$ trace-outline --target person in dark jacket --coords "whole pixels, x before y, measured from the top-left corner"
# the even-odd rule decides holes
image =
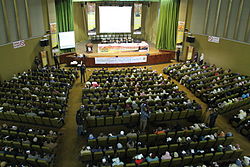
[[[180,60],[180,48],[178,48],[178,50],[176,52],[176,59],[178,63]]]
[[[55,53],[53,56],[55,65],[56,68],[60,68],[59,59],[58,61],[58,57]]]
[[[82,81],[86,82],[85,79],[85,75],[86,67],[83,63],[80,67],[81,81],[82,84]]]
[[[209,116],[209,126],[210,128],[214,127],[216,120],[218,116],[218,113],[216,109],[212,110],[212,111]]]
[[[80,109],[77,111],[76,116],[77,131],[78,136],[83,135],[85,135],[83,134],[87,131],[84,130],[84,120],[83,113],[84,105],[82,105]]]
[[[147,105],[144,103],[142,103],[141,106],[140,122],[140,128],[142,131],[143,133],[145,131],[147,124],[148,119],[150,118],[150,114],[147,109]]]

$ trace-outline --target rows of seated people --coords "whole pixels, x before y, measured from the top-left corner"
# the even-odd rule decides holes
[[[242,109],[240,110],[234,115],[233,116],[230,120],[230,122],[232,125],[234,127],[242,134],[246,136],[250,139],[250,109]]]
[[[10,125],[4,124],[0,126],[0,159],[5,162],[8,166],[17,166],[15,165],[22,166],[20,165],[27,166],[48,166],[52,164],[55,156],[55,152],[57,147],[58,132],[51,130],[39,129],[22,126]]]
[[[83,90],[83,101],[84,107],[83,111],[86,116],[91,117],[96,116],[101,117],[112,116],[121,117],[139,114],[142,104],[146,103],[150,112],[153,113],[169,113],[171,118],[171,113],[177,112],[177,120],[182,111],[200,111],[201,109],[199,105],[194,101],[187,98],[185,93],[178,90],[178,86],[173,83],[171,83],[169,79],[164,79],[162,75],[159,75],[154,71],[148,69],[136,68],[128,69],[110,71],[102,69],[103,70],[96,71],[91,75],[89,80],[86,84],[86,86]],[[185,112],[181,118],[186,118],[187,112]]]
[[[243,156],[237,159],[238,160],[234,160],[220,161],[220,160],[216,162],[209,162],[205,164],[203,164],[196,166],[184,166],[187,167],[249,167],[250,163],[250,157],[248,156]]]
[[[90,165],[115,166],[134,166],[138,165],[143,166],[172,166],[196,164],[203,162],[215,161],[221,159],[237,158],[241,155],[242,151],[238,145],[232,145],[233,137],[230,132],[225,134],[223,131],[218,131],[218,128],[209,128],[204,124],[195,124],[187,128],[182,128],[182,131],[172,131],[169,129],[164,130],[160,128],[150,134],[139,134],[133,131],[132,131],[127,134],[122,130],[118,135],[107,134],[109,135],[100,134],[97,138],[92,134],[89,135],[88,146],[82,148],[81,153],[80,152],[83,161],[86,163],[96,162]]]
[[[87,127],[100,127],[104,126],[121,125],[126,125],[135,126],[138,124],[140,117],[140,113],[136,112],[134,112],[132,113],[127,115],[117,116],[113,117],[100,115],[96,116],[91,116],[90,113],[87,117],[86,115],[85,123],[87,124]],[[199,117],[201,116],[201,110],[190,110],[189,111],[185,111],[165,112],[154,112],[150,113],[150,117],[149,117],[148,121],[153,123],[153,122],[157,121],[158,122],[164,121],[168,121],[180,119],[188,119],[194,121],[199,121]],[[84,119],[84,117],[81,113],[81,117],[83,117]]]
[[[197,96],[201,98],[202,100],[210,105],[210,107],[217,107],[221,108],[221,112],[227,111],[240,106],[250,103],[250,77],[231,72],[230,70],[224,70],[213,65],[205,65],[207,64],[199,65],[196,63],[187,61],[189,62],[171,65],[165,68],[164,72],[177,80],[191,90]]]
[[[56,126],[60,127],[63,123],[63,120],[67,104],[68,92],[77,76],[77,71],[74,70],[56,69],[52,67],[44,68],[32,71],[33,70],[28,70],[28,72],[24,72],[21,74],[16,75],[9,81],[0,82],[0,119],[5,120],[16,121],[20,122],[37,124],[51,126]]]

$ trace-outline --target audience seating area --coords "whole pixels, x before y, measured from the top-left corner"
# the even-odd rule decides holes
[[[229,70],[223,70],[222,68],[218,68],[213,65],[205,65],[207,64],[199,65],[193,62],[186,62],[184,63],[176,64],[168,66],[164,69],[164,73],[175,79],[192,91],[194,94],[206,103],[211,107],[216,107],[220,108],[219,112],[221,113],[230,111],[250,103],[250,77],[243,75],[233,73]]]
[[[163,167],[174,166],[194,165],[201,164],[206,162],[228,160],[234,161],[241,156],[243,150],[242,150],[237,146],[235,147],[230,144],[233,142],[233,136],[221,135],[217,128],[209,128],[200,123],[200,125],[196,124],[194,129],[189,128],[184,130],[171,131],[166,131],[163,133],[156,134],[156,132],[147,134],[143,134],[131,135],[132,134],[123,135],[119,134],[115,136],[111,135],[107,136],[92,137],[88,141],[88,146],[81,151],[81,157],[82,161],[91,165],[111,166],[113,158],[118,157],[122,164],[116,166],[146,166],[144,167],[152,166],[156,167],[161,166]],[[155,154],[159,159],[152,161],[148,161],[146,157]],[[139,165],[135,160],[138,155],[142,155],[143,160]],[[125,144],[131,140],[134,142],[134,147],[128,148]],[[170,159],[165,159],[163,158],[166,152],[170,152]],[[103,158],[105,158],[107,162],[103,163]],[[215,137],[214,139],[210,138],[210,135]],[[117,146],[119,142],[121,146]]]
[[[250,109],[245,109],[243,110],[239,110],[230,120],[230,122],[232,125],[234,127],[242,134],[250,139]]]
[[[200,117],[201,113],[201,107],[194,101],[187,98],[184,92],[178,90],[178,86],[173,83],[171,83],[169,79],[164,79],[162,75],[159,75],[154,71],[144,68],[131,68],[126,69],[109,71],[102,69],[103,70],[94,71],[90,77],[88,82],[86,82],[86,86],[83,90],[83,96],[82,101],[84,105],[84,114],[87,120],[87,126],[91,127],[111,125],[130,124],[137,124],[140,116],[140,107],[142,103],[146,103],[151,113],[150,120],[148,121],[162,121],[189,118],[190,116],[194,116]]]
[[[56,69],[53,67],[47,67],[49,68],[44,68],[26,72],[13,76],[12,80],[0,83],[0,119],[5,120],[17,122],[27,123],[52,127],[56,127],[58,128],[62,126],[64,122],[64,117],[66,110],[67,104],[68,92],[78,75],[77,71],[75,70]]]
[[[239,145],[234,143],[234,138],[231,132],[225,134],[216,127],[212,128],[208,128],[204,123],[196,123],[192,126],[185,128],[176,128],[163,130],[159,127],[156,131],[150,132],[121,131],[118,135],[105,128],[115,125],[129,125],[128,127],[137,128],[138,122],[140,122],[141,110],[145,103],[150,113],[148,122],[153,123],[162,123],[163,126],[165,121],[172,121],[180,119],[187,119],[196,122],[195,117],[200,118],[201,114],[201,107],[194,101],[189,100],[184,92],[180,91],[177,85],[168,78],[166,79],[150,69],[144,68],[128,68],[126,69],[109,71],[104,69],[94,71],[90,77],[82,91],[82,101],[83,105],[80,109],[86,119],[87,128],[100,127],[104,127],[103,133],[95,134],[94,128],[90,131],[94,134],[89,134],[87,143],[80,152],[80,157],[84,165],[93,167],[102,166],[127,166],[164,167],[191,166],[209,164],[212,162],[218,162],[224,165],[228,165],[235,162],[238,158],[242,158],[242,150]],[[248,93],[250,82],[250,78],[236,74],[211,66],[204,65],[200,66],[195,63],[185,63],[177,65],[173,65],[163,71],[173,77],[174,77],[192,91],[211,107],[220,107],[222,113],[229,109],[229,105],[233,106],[230,109],[248,104]],[[230,100],[234,97],[234,104],[222,104],[219,99]],[[163,158],[167,155],[168,159]],[[210,92],[213,96],[208,95]],[[217,99],[213,98],[214,94]]]
[[[55,152],[57,145],[58,132],[52,131],[53,130],[36,129],[28,127],[22,126],[11,125],[3,124],[0,128],[0,134],[1,138],[0,143],[0,160],[9,166],[34,166],[47,167],[53,165],[53,160],[55,156]]]

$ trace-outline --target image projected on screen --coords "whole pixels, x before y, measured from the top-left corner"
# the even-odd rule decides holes
[[[59,37],[60,49],[64,49],[75,48],[75,36],[74,31],[70,31],[68,32],[61,32],[59,33]]]
[[[119,7],[117,6],[100,6],[99,9],[100,27],[100,33],[130,33],[131,31],[131,13],[132,7],[130,6]]]

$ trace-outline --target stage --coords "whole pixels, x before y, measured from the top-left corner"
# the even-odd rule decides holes
[[[79,54],[83,54],[89,57],[102,56],[127,56],[132,54],[133,55],[146,55],[148,52],[148,54],[152,54],[159,53],[159,50],[155,48],[155,45],[147,41],[147,42],[149,46],[149,51],[141,52],[125,52],[109,53],[98,53],[98,44],[93,44],[93,53],[87,53],[86,51],[86,47],[85,47],[88,42],[89,41],[85,41],[85,42],[76,43],[76,53]]]
[[[149,51],[140,52],[138,51],[131,52],[131,51],[127,52],[107,53],[98,53],[98,44],[93,44],[93,53],[88,53],[86,52],[86,48],[87,40],[86,42],[76,43],[76,53],[68,53],[60,55],[60,59],[61,63],[65,63],[69,66],[76,65],[78,64],[72,64],[73,61],[79,64],[81,61],[86,64],[87,67],[98,67],[119,66],[124,66],[145,65],[158,64],[163,63],[167,63],[171,61],[171,59],[174,59],[175,52],[171,51],[160,51],[156,49],[154,44],[147,42],[149,46]],[[78,55],[86,55],[82,57]]]

